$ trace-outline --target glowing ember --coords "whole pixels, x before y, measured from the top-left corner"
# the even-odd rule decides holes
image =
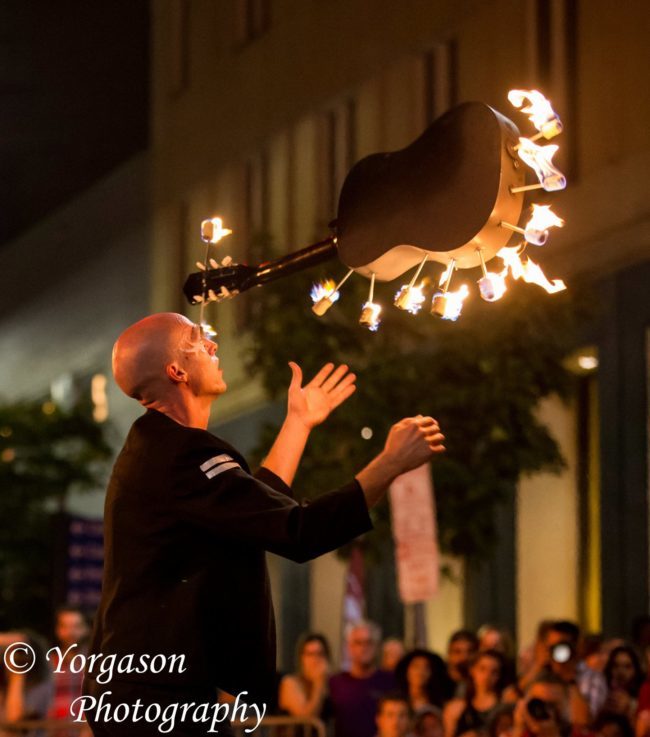
[[[420,310],[425,300],[425,296],[422,290],[422,285],[417,286],[404,285],[396,294],[394,302],[395,306],[412,314],[417,314]]]
[[[562,280],[557,280],[549,281],[542,271],[541,267],[529,258],[522,262],[520,255],[519,247],[504,247],[497,254],[504,262],[507,271],[509,270],[514,279],[522,279],[528,283],[534,283],[543,288],[550,294],[565,290],[566,286]]]
[[[337,284],[331,279],[326,279],[313,285],[310,294],[311,300],[315,303],[324,298],[328,298],[332,303],[338,300],[340,295],[338,291],[335,290]]]
[[[548,228],[553,227],[563,227],[565,221],[553,213],[549,205],[540,205],[532,204],[533,214],[525,226],[524,235],[526,241],[534,245],[542,246],[546,243],[548,236]]]
[[[439,292],[434,296],[431,310],[432,314],[437,315],[443,319],[454,321],[458,319],[462,310],[463,304],[469,293],[468,285],[462,284],[460,289],[454,292]]]
[[[223,220],[219,217],[215,217],[201,222],[201,237],[204,242],[211,243],[217,243],[224,237],[232,233],[231,229],[223,228]]]
[[[381,311],[381,307],[379,304],[371,302],[366,302],[363,306],[359,322],[359,324],[367,328],[372,331],[376,331],[379,327],[380,321],[379,315]]]
[[[212,338],[217,336],[217,332],[209,323],[201,322],[201,329],[203,337]]]
[[[520,158],[534,170],[541,184],[546,191],[555,191],[564,189],[566,186],[566,178],[552,162],[552,158],[558,149],[558,145],[539,146],[529,139],[520,137],[518,151]]]
[[[506,272],[500,273],[486,272],[484,276],[477,281],[481,296],[485,301],[492,302],[499,300],[504,294],[507,288],[505,282]]]
[[[562,132],[563,126],[558,114],[554,111],[549,100],[537,90],[511,90],[508,94],[509,101],[517,108],[521,108],[522,112],[528,115],[531,122],[535,127],[547,140]],[[521,107],[526,99],[529,104],[525,107]]]

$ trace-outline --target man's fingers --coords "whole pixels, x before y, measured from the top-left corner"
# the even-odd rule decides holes
[[[303,375],[302,370],[299,365],[292,361],[288,364],[292,372],[291,387],[296,387],[294,386],[301,387]]]
[[[438,444],[442,443],[445,439],[444,435],[440,433],[425,436],[425,441],[430,444]]]
[[[350,397],[356,390],[356,384],[350,384],[341,392],[337,392],[333,399],[332,404],[332,408],[337,407]],[[330,395],[331,397],[334,395]]]
[[[309,383],[309,386],[316,387],[320,387],[331,372],[334,368],[334,363],[328,363],[324,365]]]
[[[356,375],[352,373],[348,373],[334,388],[330,393],[330,398],[336,398],[340,392],[345,391],[350,384],[354,383],[356,379]]]
[[[337,367],[335,371],[324,381],[321,388],[325,391],[331,391],[347,372],[348,370],[348,365],[342,364]]]

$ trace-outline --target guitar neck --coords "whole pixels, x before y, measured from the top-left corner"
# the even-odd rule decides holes
[[[256,267],[254,271],[243,283],[242,291],[268,283],[334,258],[337,254],[337,248],[334,236],[328,238],[282,257],[262,264]]]

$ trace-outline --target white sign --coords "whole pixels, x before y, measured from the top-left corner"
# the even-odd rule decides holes
[[[401,599],[405,603],[413,603],[425,601],[433,597],[438,591],[439,573],[439,559],[434,492],[429,463],[400,476],[390,486],[391,515],[397,567],[398,586]]]

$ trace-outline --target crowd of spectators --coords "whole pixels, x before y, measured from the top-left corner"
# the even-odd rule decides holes
[[[650,617],[639,618],[632,642],[593,635],[583,637],[577,624],[563,620],[541,621],[535,641],[516,654],[513,638],[502,628],[486,624],[476,632],[461,629],[450,636],[445,657],[423,648],[407,650],[398,638],[381,640],[378,626],[367,620],[351,625],[345,633],[349,668],[332,674],[329,644],[322,635],[313,633],[303,636],[297,646],[296,671],[281,677],[277,702],[280,713],[323,720],[333,737],[650,737]]]
[[[562,620],[540,622],[535,641],[517,654],[509,632],[488,624],[476,631],[460,630],[450,636],[444,656],[423,648],[406,649],[402,640],[392,637],[382,641],[378,625],[362,620],[350,626],[344,635],[348,668],[333,673],[331,648],[323,634],[307,633],[297,642],[295,671],[279,677],[276,713],[297,717],[321,719],[332,737],[650,737],[650,616],[638,619],[631,642],[594,635],[582,636],[577,624]],[[35,651],[35,667],[21,675],[0,666],[0,725],[34,719],[69,720],[71,704],[81,693],[82,675],[44,656],[49,647],[39,635],[24,631],[0,634],[0,652],[18,642],[27,642]],[[82,610],[64,606],[56,612],[55,633],[60,652],[70,657],[85,650],[90,629]],[[54,737],[70,737],[64,728],[48,733]]]

